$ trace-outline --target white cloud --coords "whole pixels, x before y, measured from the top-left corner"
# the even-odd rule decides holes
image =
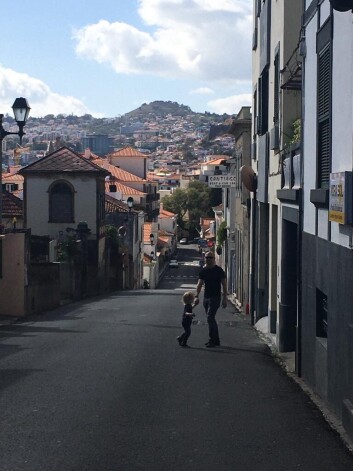
[[[192,90],[188,93],[192,94],[207,95],[216,93],[211,88],[207,87],[200,87],[200,88]]]
[[[69,114],[82,115],[87,113],[97,116],[94,112],[92,112],[79,100],[71,96],[60,95],[54,92],[42,81],[27,74],[18,72],[0,65],[0,108],[5,113],[13,114],[11,108],[15,98],[21,96],[26,97],[31,109],[30,116],[40,117],[49,114]]]
[[[105,20],[87,26],[75,32],[74,36],[77,42],[76,51],[79,56],[107,64],[118,73],[127,74],[146,74],[175,78],[189,78],[205,80],[209,82],[221,80],[240,80],[249,79],[251,72],[252,7],[250,0],[187,0],[139,0],[139,13],[144,23],[155,31],[149,32],[141,31],[132,26],[120,22],[110,23]]]
[[[226,113],[227,114],[237,114],[242,106],[251,106],[252,102],[252,98],[251,94],[241,94],[239,95],[235,95],[223,98],[212,100],[208,102],[210,109],[214,112],[220,114]]]

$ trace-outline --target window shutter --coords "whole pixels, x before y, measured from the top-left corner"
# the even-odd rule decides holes
[[[330,128],[331,102],[331,53],[330,44],[319,54],[318,63],[318,90],[317,107],[318,129],[318,186],[325,189],[329,187],[329,179],[331,168],[331,132]]]

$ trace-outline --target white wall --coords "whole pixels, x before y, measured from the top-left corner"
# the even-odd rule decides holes
[[[348,13],[342,13],[334,12],[334,19],[333,63],[332,116],[332,172],[352,171],[352,157],[353,151],[352,147],[353,123],[353,84],[352,80],[353,74],[353,36],[352,15]],[[331,240],[335,243],[348,247],[349,243],[350,233],[343,227],[337,223],[331,223]]]
[[[310,201],[310,189],[316,188],[316,150],[317,130],[316,115],[317,93],[317,63],[316,46],[317,18],[315,16],[306,28],[306,45],[307,51],[305,61],[305,84],[304,88],[305,98],[305,106],[303,111],[304,119],[304,128],[303,132],[304,142],[304,225],[304,231],[311,234],[315,234],[315,222],[316,218],[315,211],[315,207]]]
[[[76,228],[79,221],[86,221],[91,232],[91,236],[96,236],[96,178],[81,176],[72,177],[72,175],[63,174],[55,176],[31,176],[27,177],[27,190],[26,194],[27,216],[27,228],[31,229],[33,235],[48,235],[52,238],[57,238],[60,230],[64,231],[68,227]],[[60,179],[70,182],[75,187],[74,202],[74,222],[70,223],[49,223],[49,195],[48,190],[51,184]]]

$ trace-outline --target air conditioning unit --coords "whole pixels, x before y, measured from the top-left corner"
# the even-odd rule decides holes
[[[272,150],[276,150],[280,148],[279,128],[279,127],[280,126],[276,125],[271,129],[270,134],[270,149]]]

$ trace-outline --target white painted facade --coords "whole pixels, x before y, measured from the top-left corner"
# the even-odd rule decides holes
[[[32,175],[27,176],[26,181],[26,227],[31,229],[33,235],[49,235],[50,238],[59,239],[59,231],[65,231],[67,227],[76,228],[77,224],[81,221],[87,222],[93,238],[97,237],[96,231],[97,221],[96,207],[97,181],[95,177],[89,177],[82,175],[76,177],[73,173],[67,174],[54,174],[42,176]],[[71,223],[53,223],[49,222],[49,186],[57,180],[65,181],[71,184],[75,189],[74,198],[74,221]]]

